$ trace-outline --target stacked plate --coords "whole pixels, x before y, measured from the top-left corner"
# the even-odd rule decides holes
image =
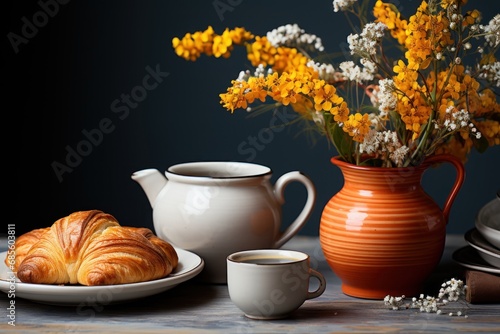
[[[500,274],[500,189],[496,198],[485,205],[479,212],[476,218],[475,227],[467,232],[464,237],[469,245],[458,250],[453,255],[453,259],[465,267],[491,273]]]

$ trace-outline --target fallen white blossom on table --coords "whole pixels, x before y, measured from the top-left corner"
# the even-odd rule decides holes
[[[461,311],[443,313],[443,308],[453,302],[462,302],[466,304],[465,299],[465,294],[467,287],[462,280],[452,278],[441,285],[439,292],[438,297],[426,296],[424,294],[420,294],[419,298],[413,297],[411,303],[405,301],[405,296],[396,297],[388,295],[384,298],[384,304],[393,310],[408,309],[418,309],[422,312],[441,314],[447,314],[450,316],[461,316],[468,317]]]

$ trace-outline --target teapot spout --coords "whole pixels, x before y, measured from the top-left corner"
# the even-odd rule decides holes
[[[157,197],[162,188],[166,185],[167,181],[166,177],[161,174],[158,170],[154,169],[146,169],[137,171],[132,174],[131,178],[138,183],[146,194],[149,201],[152,207],[154,207],[154,204]]]

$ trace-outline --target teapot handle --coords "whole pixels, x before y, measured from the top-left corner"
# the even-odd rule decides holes
[[[276,182],[274,186],[274,193],[277,200],[280,205],[285,204],[284,191],[287,185],[293,181],[297,181],[301,183],[306,187],[307,193],[307,200],[302,210],[295,220],[278,238],[274,243],[274,248],[279,248],[294,236],[304,225],[306,223],[312,212],[315,204],[316,194],[316,189],[311,179],[304,174],[298,171],[293,171],[282,175]]]
[[[456,170],[457,174],[456,175],[455,181],[449,194],[445,202],[443,209],[443,213],[446,223],[448,223],[450,211],[453,203],[465,179],[465,169],[463,164],[461,160],[456,157],[452,155],[446,154],[439,154],[441,155],[436,155],[426,158],[426,163],[432,165],[446,162],[452,164]]]

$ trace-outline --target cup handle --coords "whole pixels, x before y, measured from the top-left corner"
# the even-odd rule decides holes
[[[326,288],[326,281],[323,275],[319,272],[311,268],[310,267],[309,272],[310,277],[314,277],[318,279],[319,283],[319,284],[318,288],[314,291],[308,291],[307,298],[305,299],[310,299],[318,297],[323,294]]]
[[[274,248],[279,248],[295,235],[296,235],[306,222],[310,216],[314,207],[316,196],[316,189],[311,179],[303,173],[296,171],[292,171],[281,176],[276,182],[274,188],[274,193],[277,200],[280,205],[285,204],[284,195],[284,190],[289,183],[295,181],[301,182],[306,188],[307,192],[307,199],[304,207],[293,223],[284,231],[274,243]]]

